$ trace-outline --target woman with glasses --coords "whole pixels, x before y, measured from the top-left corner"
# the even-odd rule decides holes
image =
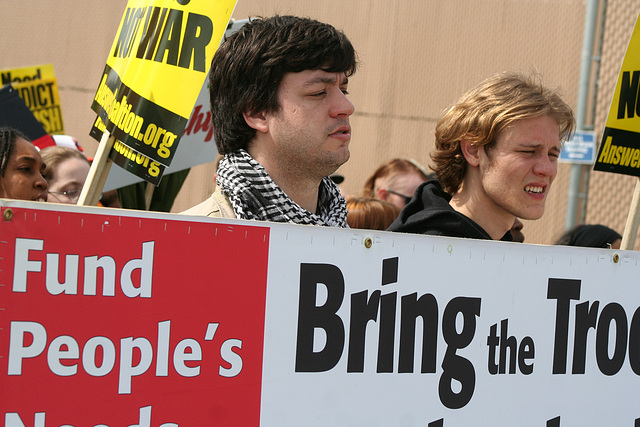
[[[373,174],[368,179],[365,184],[363,193],[365,197],[370,197],[386,201],[402,208],[411,200],[415,191],[420,184],[429,179],[429,175],[423,167],[412,159],[397,158],[386,162],[379,166]]]
[[[40,153],[46,165],[45,173],[44,175],[48,183],[48,201],[51,202],[69,204],[76,204],[90,169],[90,163],[83,153],[74,148],[59,146],[52,146],[42,149]]]

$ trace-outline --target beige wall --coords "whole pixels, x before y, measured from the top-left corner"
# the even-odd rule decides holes
[[[357,193],[370,173],[381,163],[393,157],[411,157],[427,165],[433,145],[433,130],[440,113],[466,90],[487,76],[503,70],[535,71],[541,74],[547,86],[560,87],[569,105],[576,106],[582,48],[585,0],[352,0],[348,2],[332,0],[240,0],[233,15],[236,20],[257,15],[292,14],[306,16],[330,23],[344,31],[354,43],[361,59],[360,69],[350,81],[350,93],[357,110],[352,119],[353,131],[351,160],[338,171],[346,177],[344,186],[348,193]],[[58,79],[66,131],[77,137],[91,154],[98,145],[87,136],[94,116],[89,107],[127,1],[23,0],[3,9],[4,24],[0,29],[4,44],[0,69],[52,62]],[[640,7],[640,0],[617,0],[608,4],[596,116],[597,139],[601,135],[623,56]],[[622,231],[636,178],[595,172],[590,175],[586,222],[600,222]],[[562,164],[542,221],[525,221],[526,242],[549,244],[564,230],[570,167]],[[204,165],[193,169],[174,206],[174,211],[179,211],[206,198],[211,188],[212,166]]]

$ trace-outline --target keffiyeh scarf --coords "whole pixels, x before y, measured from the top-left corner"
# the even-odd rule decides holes
[[[308,211],[302,208],[287,196],[272,180],[266,170],[243,149],[225,155],[218,168],[217,184],[221,187],[222,192],[229,197],[237,218],[278,222],[343,227],[347,227],[347,216],[346,203],[337,186],[329,177],[325,177],[320,184],[317,214]]]

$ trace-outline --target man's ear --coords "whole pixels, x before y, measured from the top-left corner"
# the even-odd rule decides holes
[[[244,111],[243,116],[248,126],[256,130],[256,131],[266,133],[268,130],[268,125],[266,120],[266,116],[263,111],[257,112],[252,112]]]
[[[478,166],[480,162],[480,151],[484,148],[480,146],[471,142],[467,139],[463,138],[460,142],[460,146],[463,154],[468,163],[472,166]]]

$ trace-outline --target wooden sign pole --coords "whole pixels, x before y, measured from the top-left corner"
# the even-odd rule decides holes
[[[621,249],[626,250],[633,250],[640,222],[640,178],[638,178],[632,199],[630,208],[621,244]]]
[[[82,190],[77,204],[87,206],[96,206],[102,194],[102,190],[107,179],[112,162],[109,155],[114,144],[115,138],[106,130],[102,136],[99,146],[93,161],[86,181]]]

